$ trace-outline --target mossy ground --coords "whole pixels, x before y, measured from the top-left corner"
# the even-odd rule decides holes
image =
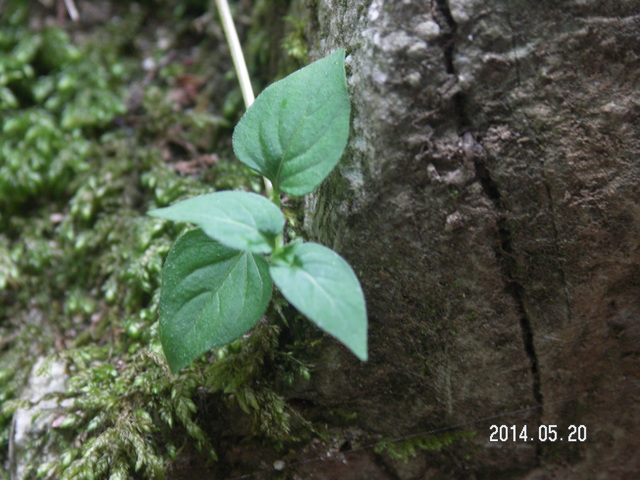
[[[4,1],[0,24],[0,340],[0,459],[6,479],[16,458],[10,458],[11,424],[22,390],[38,358],[63,361],[69,376],[66,408],[59,411],[58,422],[29,448],[55,445],[60,454],[53,462],[27,465],[29,478],[165,478],[168,466],[184,452],[196,451],[213,460],[227,439],[215,434],[227,430],[230,416],[242,416],[247,426],[243,435],[284,447],[308,426],[277,392],[277,386],[310,374],[307,366],[299,358],[295,337],[282,333],[282,307],[273,307],[249,336],[226,348],[211,353],[176,375],[169,374],[158,339],[157,313],[162,263],[171,245],[184,226],[146,217],[145,212],[193,195],[218,189],[260,190],[260,181],[232,158],[230,144],[231,128],[241,113],[240,97],[220,27],[207,1],[184,0],[165,2],[77,2],[87,15],[75,26],[36,2]],[[270,67],[282,53],[278,36],[271,38],[255,27],[250,33],[251,65],[277,75],[284,71]],[[283,15],[288,2],[259,2],[255,5],[235,4],[243,19],[255,15]],[[219,416],[206,413],[206,404],[217,395],[229,411]],[[300,60],[305,53],[295,34],[286,40]],[[269,81],[264,72],[258,81]]]

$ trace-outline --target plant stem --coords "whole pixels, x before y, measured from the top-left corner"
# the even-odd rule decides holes
[[[284,244],[283,232],[276,237],[275,242],[274,250],[276,250],[276,251],[282,248]]]
[[[248,109],[254,101],[255,98],[243,53],[227,0],[215,0],[218,9],[224,32],[228,42],[232,58],[242,93],[246,108]],[[273,201],[274,197],[273,186],[269,179],[263,177],[266,196]],[[275,203],[280,204],[279,199]]]
[[[277,206],[281,209],[282,209],[282,203],[280,199],[280,193],[279,189],[274,189],[273,186],[271,190],[268,194],[268,198]]]
[[[255,99],[246,64],[237,33],[227,0],[215,0],[219,13],[222,24],[229,46],[232,58],[239,82],[246,108],[247,108],[253,103]]]
[[[78,11],[73,0],[64,0],[65,5],[70,17],[74,22],[79,20],[79,16]]]

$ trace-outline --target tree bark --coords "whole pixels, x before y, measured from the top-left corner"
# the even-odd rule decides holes
[[[640,322],[640,193],[640,101],[636,98],[640,79],[640,2],[632,1],[437,0],[433,1],[319,0],[309,12],[312,52],[316,58],[346,46],[349,87],[353,105],[352,131],[346,155],[336,173],[307,201],[305,227],[310,236],[333,248],[350,261],[362,281],[368,302],[370,361],[362,364],[337,342],[326,340],[318,350],[312,384],[289,393],[310,411],[325,411],[323,419],[343,440],[344,460],[314,471],[314,478],[544,478],[544,472],[553,472],[561,478],[586,478],[597,472],[612,478],[630,478],[640,470],[639,445],[640,411],[638,393]],[[367,448],[347,455],[348,448],[454,426],[476,435],[470,440],[460,440],[440,453],[425,451],[407,465]],[[529,438],[557,424],[560,441],[489,441],[491,424],[527,426]],[[570,425],[587,427],[587,442],[568,442]],[[328,413],[338,411],[349,413],[348,422]],[[299,466],[296,472],[303,477],[313,466]]]

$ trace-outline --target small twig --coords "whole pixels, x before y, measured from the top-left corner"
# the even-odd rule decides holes
[[[232,58],[242,93],[245,105],[247,109],[251,106],[255,99],[248,71],[243,53],[227,0],[215,0],[220,16],[224,32],[228,42]],[[271,199],[273,196],[273,186],[269,179],[263,177],[266,196]]]
[[[64,2],[70,17],[74,22],[79,20],[79,14],[74,2],[74,0],[64,0]]]

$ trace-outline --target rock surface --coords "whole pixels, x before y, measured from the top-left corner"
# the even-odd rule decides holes
[[[13,478],[17,479],[30,478],[26,467],[37,458],[40,464],[51,461],[57,453],[50,443],[48,433],[50,429],[60,427],[64,422],[65,418],[62,414],[70,404],[69,400],[61,402],[53,396],[58,393],[64,393],[66,389],[68,376],[63,362],[57,361],[48,362],[42,357],[34,363],[31,375],[27,384],[21,395],[21,399],[30,402],[30,407],[17,409],[13,417],[12,434],[9,456],[10,460],[9,471]]]
[[[305,227],[312,237],[333,248],[349,260],[363,282],[370,315],[370,361],[364,365],[332,341],[325,342],[318,355],[312,387],[290,393],[303,403],[356,414],[348,427],[362,438],[393,438],[459,424],[477,436],[440,453],[427,452],[407,466],[368,451],[341,466],[340,478],[362,478],[363,462],[377,465],[365,478],[634,478],[640,468],[638,431],[640,423],[638,382],[640,343],[640,190],[640,103],[636,98],[640,75],[640,19],[637,2],[569,1],[560,6],[553,2],[459,0],[423,2],[321,0],[309,14],[312,43],[316,58],[345,46],[354,120],[347,154],[338,170],[307,203]],[[490,424],[528,426],[530,436],[557,424],[561,442],[489,442]],[[572,424],[587,426],[587,442],[567,442]],[[344,422],[326,420],[345,434]]]

